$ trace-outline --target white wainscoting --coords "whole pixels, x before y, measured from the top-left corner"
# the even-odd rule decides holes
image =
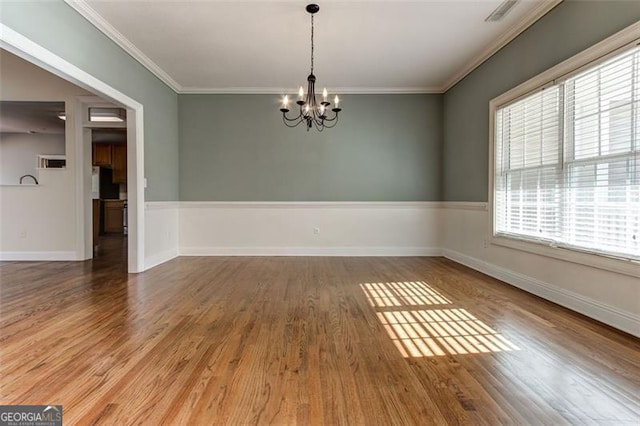
[[[179,202],[146,202],[145,207],[145,270],[151,268],[179,256],[178,239]]]
[[[181,255],[269,255],[310,256],[427,256],[440,255],[442,223],[441,218],[442,203],[432,202],[181,202],[179,218],[179,250]]]
[[[443,213],[445,228],[443,243],[443,255],[448,258],[546,299],[627,332],[640,337],[640,280],[632,276],[572,262],[496,245],[490,244],[489,215],[486,203],[444,203]]]

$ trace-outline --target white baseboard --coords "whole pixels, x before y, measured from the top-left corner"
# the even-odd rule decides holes
[[[71,261],[84,260],[78,257],[78,253],[74,251],[59,251],[37,252],[25,251],[23,252],[0,252],[0,261]]]
[[[640,338],[640,316],[633,313],[621,310],[606,304],[584,296],[565,290],[544,282],[461,253],[453,250],[443,249],[443,255],[447,258],[505,282],[533,294],[612,326]]]
[[[155,254],[145,258],[145,271],[150,269],[161,264],[169,261],[179,256],[177,248],[175,249],[165,250],[165,251]]]
[[[420,256],[441,256],[443,251],[439,248],[427,247],[181,247],[179,255],[182,256],[355,256],[389,256],[393,257]]]

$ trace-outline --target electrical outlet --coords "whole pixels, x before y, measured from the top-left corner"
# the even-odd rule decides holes
[[[316,235],[320,234],[320,228],[318,227],[314,227],[313,232],[314,235]]]
[[[26,239],[27,238],[27,234],[26,230],[24,230],[19,233],[19,237],[22,239]]]
[[[488,241],[487,239],[483,239],[482,243],[484,248],[487,248],[488,246]]]

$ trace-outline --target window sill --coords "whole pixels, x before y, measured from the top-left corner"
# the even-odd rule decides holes
[[[600,269],[627,275],[640,278],[640,262],[584,252],[558,247],[554,247],[541,243],[520,239],[503,236],[494,236],[491,241],[492,244],[561,260],[584,265]]]

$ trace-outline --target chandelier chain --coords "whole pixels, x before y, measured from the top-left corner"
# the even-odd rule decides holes
[[[313,74],[314,68],[314,16],[315,15],[311,14],[311,74]]]

